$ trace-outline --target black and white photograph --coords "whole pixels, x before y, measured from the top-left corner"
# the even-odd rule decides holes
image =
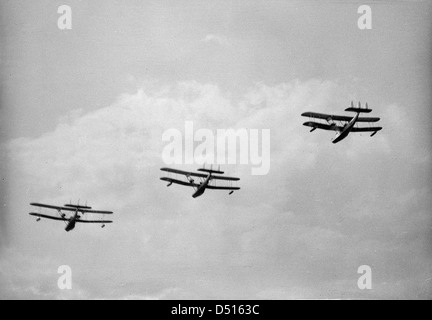
[[[164,313],[174,315],[257,315],[264,312],[260,301],[291,300],[432,300],[432,1],[428,0],[220,0],[0,0],[0,300],[176,300]],[[185,307],[181,301],[215,301],[214,307]],[[215,302],[232,300],[230,307]],[[240,306],[233,301],[255,301]]]

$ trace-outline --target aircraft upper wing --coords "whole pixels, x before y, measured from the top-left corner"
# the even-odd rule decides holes
[[[306,122],[302,125],[307,126],[320,129],[327,130],[337,131],[338,129],[342,129],[344,128],[336,125],[325,124],[316,122],[309,121],[311,122]]]
[[[113,212],[111,211],[93,210],[89,210],[83,209],[85,210],[80,209],[79,212],[87,213],[100,214],[113,214]]]
[[[55,217],[47,215],[36,213],[31,212],[30,214],[29,212],[30,215],[42,218],[45,218],[55,220],[64,221],[68,221],[68,219],[63,218],[59,217]]]
[[[355,127],[351,129],[351,132],[376,132],[382,130],[382,127],[369,127],[357,128]]]
[[[166,181],[172,183],[178,184],[186,186],[195,187],[199,187],[199,184],[187,182],[185,181],[175,179],[164,177],[163,177],[159,179]]]
[[[196,177],[207,178],[208,175],[199,173],[192,172],[188,172],[180,170],[168,168],[162,168],[159,170],[171,173],[180,174],[187,176],[192,176]]]
[[[30,203],[30,205],[38,207],[51,209],[60,210],[76,212],[76,208],[70,207],[66,207],[49,205],[37,203]],[[77,211],[85,213],[104,214],[113,214],[113,212],[111,211],[91,210],[89,209],[80,209]]]
[[[30,203],[30,205],[38,207],[51,209],[60,210],[71,211],[75,211],[75,208],[69,207],[65,207],[49,205],[37,203]]]
[[[207,178],[209,176],[206,174],[204,174],[192,172],[188,172],[180,170],[168,168],[162,168],[159,170],[165,171],[170,173],[181,174],[187,176],[191,176],[203,178]],[[216,176],[212,176],[212,179],[232,181],[236,181],[240,180],[240,178],[232,177]],[[173,180],[172,182],[176,183],[175,181],[179,181],[181,182],[177,182],[181,184],[183,183],[186,185],[190,185],[189,183],[174,179],[168,178],[161,178],[161,180],[169,181]]]
[[[352,117],[346,116],[332,115],[319,113],[311,112],[306,112],[302,114],[302,116],[307,117],[320,119],[329,120],[340,121],[344,121],[348,122],[352,120],[354,118]],[[374,117],[359,117],[357,121],[358,122],[377,122],[381,119],[380,118]]]
[[[302,116],[307,117],[320,119],[329,120],[329,119],[337,121],[348,121],[352,120],[353,117],[346,116],[342,116],[326,114],[311,112],[306,112],[302,114]]]
[[[101,223],[105,224],[107,223],[111,223],[114,221],[106,220],[85,220],[77,219],[76,222],[81,223]]]

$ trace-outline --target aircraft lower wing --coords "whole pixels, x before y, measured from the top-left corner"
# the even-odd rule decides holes
[[[159,170],[171,173],[184,175],[187,176],[191,176],[203,178],[207,178],[208,175],[199,173],[192,172],[188,172],[180,170],[168,168],[162,168]]]
[[[180,180],[164,177],[163,177],[159,179],[171,183],[179,184],[181,185],[193,187],[199,187],[199,184],[188,182]]]
[[[238,181],[241,179],[236,177],[219,176],[212,176],[211,180],[217,180],[234,181]]]
[[[207,189],[224,190],[240,190],[240,187],[236,187],[222,186],[215,186],[209,185],[205,188]]]
[[[302,116],[312,118],[327,120],[340,121],[348,122],[352,120],[354,118],[352,117],[346,116],[332,115],[319,113],[311,112],[306,112],[302,114]],[[378,122],[381,118],[373,117],[359,117],[356,122]]]
[[[69,221],[68,219],[57,217],[55,217],[47,215],[36,213],[31,212],[30,214],[29,212],[30,215],[35,216],[41,218],[45,218],[54,220],[65,221]]]
[[[371,123],[372,122],[376,122],[380,121],[380,118],[376,117],[359,117],[357,120],[357,122],[367,122]]]
[[[76,222],[81,223],[103,223],[101,224],[113,223],[113,221],[107,220],[76,220]]]
[[[335,131],[341,130],[344,128],[336,125],[325,124],[316,122],[308,121],[310,122],[306,122],[302,125],[306,126],[311,127],[315,129],[319,129]]]
[[[351,132],[376,132],[382,130],[382,127],[369,127],[357,128],[355,127],[351,129]]]

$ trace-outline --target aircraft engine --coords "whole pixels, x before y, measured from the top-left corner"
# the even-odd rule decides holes
[[[102,224],[101,228],[105,228],[105,224]]]
[[[187,176],[188,179],[190,183],[194,183],[194,179],[189,176]]]

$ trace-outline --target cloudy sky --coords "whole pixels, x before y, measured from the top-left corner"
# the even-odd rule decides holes
[[[372,5],[373,30],[360,30],[357,26],[359,1],[50,1],[5,0],[0,3],[0,176],[0,299],[209,299],[432,298],[431,143],[431,3],[427,1],[374,1]],[[224,165],[227,174],[241,177],[241,190],[230,196],[218,190],[193,200],[191,188],[167,186],[160,180],[163,148],[162,133],[169,129],[184,130],[185,121],[193,121],[195,129],[271,129],[271,170],[266,176],[251,176],[251,165]],[[351,100],[368,102],[384,129],[371,139],[367,134],[352,135],[337,145],[331,144],[332,133],[321,131],[309,133],[300,114],[306,111],[342,113]],[[38,223],[29,215],[31,201],[61,205],[79,199],[98,209],[113,209],[115,223],[102,229],[95,225],[80,225],[68,234],[60,222],[44,220]],[[359,290],[357,268],[363,264],[372,267],[373,290]],[[66,3],[72,8],[72,30],[59,30],[57,8]],[[60,290],[57,285],[60,265],[72,267],[73,290]],[[198,166],[176,166],[191,171]]]

